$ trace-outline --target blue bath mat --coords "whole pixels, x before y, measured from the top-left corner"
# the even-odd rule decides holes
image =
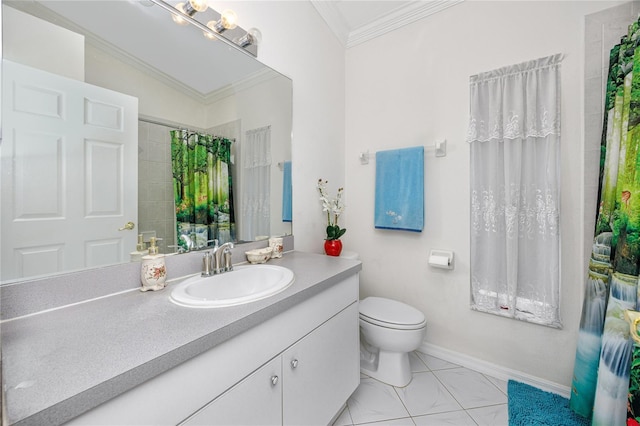
[[[569,400],[559,395],[541,390],[537,388],[509,379],[508,386],[508,404],[509,426],[588,426],[590,421],[574,413],[569,407]]]

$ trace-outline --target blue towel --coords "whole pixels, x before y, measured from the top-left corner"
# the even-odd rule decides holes
[[[291,167],[291,161],[285,161],[283,165],[283,189],[282,212],[282,222],[292,222],[292,190]]]
[[[424,221],[424,146],[376,152],[375,228],[403,230],[422,232]]]

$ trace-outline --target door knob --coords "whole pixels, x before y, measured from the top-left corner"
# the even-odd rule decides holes
[[[121,231],[126,230],[130,230],[134,229],[135,225],[133,222],[129,221],[122,227],[117,230]]]
[[[291,368],[293,369],[297,368],[298,364],[298,360],[296,359],[295,359],[291,361]]]
[[[278,376],[272,376],[271,379],[272,386],[275,386],[278,382],[278,378],[279,380]]]

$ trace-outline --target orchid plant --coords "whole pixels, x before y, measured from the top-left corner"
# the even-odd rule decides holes
[[[338,220],[345,207],[342,201],[342,196],[344,189],[342,187],[338,189],[337,194],[335,198],[328,198],[326,187],[328,181],[322,179],[318,179],[317,188],[320,194],[320,199],[322,202],[323,210],[327,215],[327,225],[326,232],[327,236],[326,240],[337,240],[346,233],[346,229],[338,227]]]

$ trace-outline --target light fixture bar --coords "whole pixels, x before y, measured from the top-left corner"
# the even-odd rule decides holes
[[[176,9],[176,8],[162,0],[148,0],[168,11],[170,13],[193,25],[204,32],[211,33],[212,29],[203,24],[192,17]],[[255,57],[257,57],[257,47],[254,43],[243,48],[231,40],[230,40],[224,36],[217,35],[217,39],[245,54]]]

